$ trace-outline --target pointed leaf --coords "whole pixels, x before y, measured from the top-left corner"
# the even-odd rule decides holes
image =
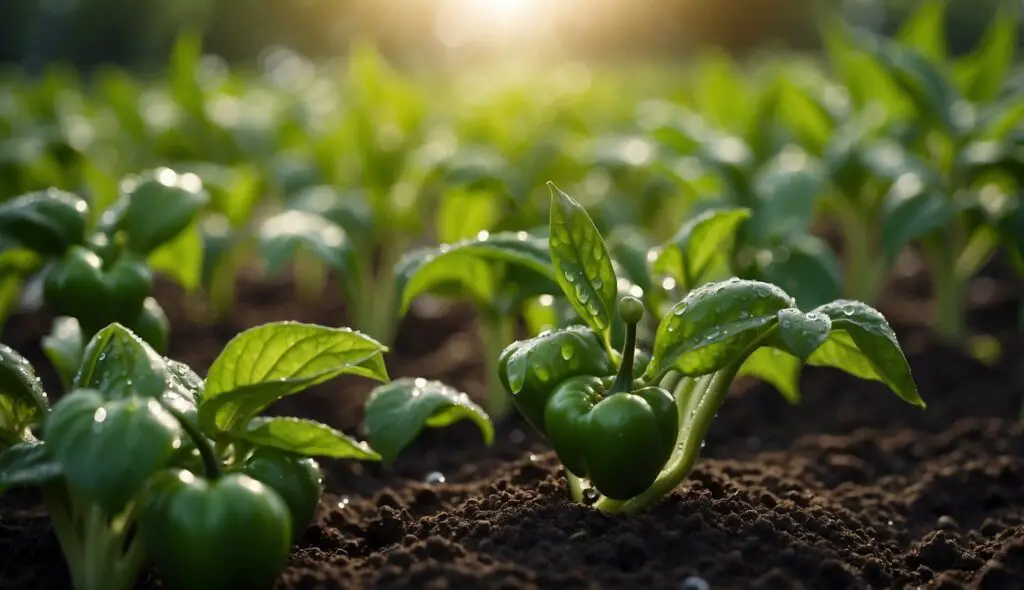
[[[551,193],[549,246],[552,261],[556,269],[555,278],[580,317],[606,340],[616,311],[617,295],[616,278],[611,258],[603,239],[593,221],[581,205],[549,182]]]
[[[493,425],[484,410],[471,401],[468,396],[440,382],[423,379],[404,378],[375,388],[365,404],[365,428],[371,447],[379,453],[386,464],[392,464],[403,449],[415,439],[424,427],[443,427],[464,419],[469,419],[478,426],[487,445],[492,444],[494,436]]]
[[[802,369],[800,361],[795,357],[777,348],[769,347],[763,347],[757,349],[749,356],[741,367],[736,376],[748,376],[760,379],[775,387],[790,404],[798,404],[801,398],[800,377]]]
[[[256,445],[272,447],[307,457],[325,457],[339,459],[379,460],[380,456],[365,443],[358,441],[331,427],[313,420],[285,417],[259,417],[252,420],[245,429],[237,433],[241,438]]]
[[[714,260],[726,254],[735,240],[738,229],[751,215],[751,211],[746,208],[708,210],[693,218],[683,225],[669,243],[651,251],[650,256],[652,273],[658,276],[670,276],[676,279],[684,288],[689,289],[699,286],[704,274]]]
[[[212,365],[207,376],[204,397],[199,410],[199,417],[204,429],[210,432],[228,432],[243,428],[248,421],[275,401],[342,375],[351,374],[381,381],[389,379],[381,356],[388,348],[371,338],[348,328],[336,328],[293,322],[276,322],[262,325],[243,332],[230,341]]]
[[[45,391],[30,362],[10,347],[0,344],[0,441],[11,440],[25,440],[29,427],[42,421],[49,408],[49,402]]]
[[[55,256],[63,254],[70,246],[84,241],[89,209],[87,202],[79,196],[55,189],[26,194],[6,201],[0,204],[0,235],[20,246],[44,256]]]
[[[82,363],[85,347],[82,331],[77,318],[62,316],[54,319],[50,333],[42,338],[42,347],[45,353],[59,374],[63,386],[66,391],[71,389],[74,378]]]
[[[899,42],[913,49],[925,57],[937,63],[945,61],[947,57],[945,25],[946,7],[948,0],[923,0],[912,14],[904,23],[896,37]]]
[[[778,314],[779,335],[788,352],[793,355],[801,361],[806,361],[828,338],[831,331],[832,323],[828,316],[818,312],[813,312],[804,313],[797,309],[782,309]]]
[[[829,338],[808,360],[808,364],[834,367],[861,378],[880,381],[888,386],[903,400],[923,408],[926,404],[920,397],[909,366],[895,335],[882,314],[864,303],[845,300],[839,300],[819,307],[815,311],[832,319],[832,332]]]
[[[502,213],[497,195],[490,191],[460,187],[446,190],[440,198],[436,215],[437,239],[443,243],[452,243],[471,238],[492,229],[499,220]]]
[[[794,306],[795,300],[778,287],[757,281],[732,279],[705,285],[688,293],[661,321],[655,338],[653,358],[644,376],[649,380],[675,369],[688,376],[697,376],[714,372],[752,352],[747,349],[776,325],[778,311]]]
[[[164,359],[146,343],[122,325],[115,323],[98,332],[86,346],[82,356],[82,362],[73,382],[73,389],[93,389],[101,392],[110,399],[123,398],[133,396],[158,397],[165,391],[167,377]]]
[[[71,488],[104,508],[108,515],[115,515],[132,499],[151,475],[165,466],[180,441],[180,425],[157,400],[135,396],[109,401],[100,391],[79,389],[65,396],[54,408],[44,425],[44,442],[48,452],[60,466]]]
[[[916,240],[946,225],[953,217],[956,212],[955,208],[946,196],[926,185],[916,174],[908,173],[894,183],[884,199],[882,210],[882,234],[881,239],[883,251],[890,264],[896,260],[902,249]]]
[[[961,59],[956,65],[956,72],[960,87],[967,99],[977,102],[987,102],[996,98],[1003,87],[1004,82],[1016,59],[1019,29],[1019,7],[1012,3],[1002,2],[992,15],[989,26],[975,52]]]
[[[22,442],[0,452],[0,493],[7,488],[27,486],[41,486],[63,475],[61,465],[49,456],[45,444],[37,442]]]
[[[180,174],[168,168],[158,168],[127,179],[122,183],[124,195],[109,214],[115,218],[114,227],[125,232],[129,249],[135,252],[148,255],[162,245],[172,240],[193,223],[200,210],[208,204],[209,196],[203,187],[199,177],[190,173]]]

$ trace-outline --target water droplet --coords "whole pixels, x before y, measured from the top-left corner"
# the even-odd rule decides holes
[[[344,509],[348,507],[350,503],[350,498],[347,496],[341,496],[336,506],[340,509]]]
[[[528,455],[528,460],[531,462],[536,462],[539,458],[539,456],[535,454],[532,453]]]
[[[482,230],[477,234],[476,239],[479,241],[484,241],[488,239],[489,237],[489,232],[486,230]]]
[[[680,583],[679,590],[710,590],[710,585],[706,580],[699,576],[689,576]]]
[[[687,306],[678,306],[677,308],[673,310],[673,314],[676,316],[681,316],[685,314],[687,310]]]
[[[534,366],[534,373],[537,378],[540,382],[545,383],[550,379],[551,375],[547,368],[541,365]]]
[[[600,278],[595,278],[593,281],[593,287],[596,289],[601,289],[603,286],[603,282]]]
[[[890,526],[892,526],[893,525],[893,521],[891,520],[887,520],[887,524]]]
[[[566,281],[571,284],[576,282],[576,275],[570,272],[565,272],[563,275]]]
[[[574,350],[572,346],[568,344],[563,344],[561,348],[560,352],[562,359],[567,361],[572,359],[574,352]]]
[[[425,483],[434,485],[438,484],[442,484],[446,483],[446,479],[445,475],[437,471],[429,472],[424,479]]]
[[[591,487],[583,490],[583,499],[586,504],[592,504],[598,500],[600,493],[596,489]]]

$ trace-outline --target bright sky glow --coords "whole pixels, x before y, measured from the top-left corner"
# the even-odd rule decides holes
[[[438,39],[448,47],[457,47],[475,42],[485,42],[523,40],[544,32],[550,27],[553,14],[550,8],[551,0],[446,0],[438,16],[435,28]]]

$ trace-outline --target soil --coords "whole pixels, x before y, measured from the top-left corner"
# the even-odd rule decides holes
[[[880,386],[822,368],[805,371],[803,404],[791,407],[767,385],[738,382],[713,426],[705,452],[691,478],[652,510],[635,517],[607,516],[567,500],[563,473],[546,445],[515,416],[500,426],[493,447],[482,446],[478,431],[466,424],[424,433],[390,471],[374,463],[324,461],[327,489],[316,523],[304,532],[276,588],[642,588],[684,590],[736,588],[952,588],[1024,589],[1024,421],[1019,419],[1024,401],[1023,347],[1017,328],[1017,287],[998,276],[972,296],[972,326],[998,336],[1004,350],[1001,361],[988,365],[942,343],[919,325],[926,297],[911,280],[886,299],[928,409],[909,408]],[[393,377],[411,375],[443,379],[479,397],[485,389],[471,309],[427,302],[404,322],[388,362]],[[176,330],[171,355],[204,371],[225,341],[244,328],[279,318],[341,325],[345,309],[330,292],[314,309],[295,303],[289,283],[250,278],[239,284],[245,299],[230,318],[205,326],[185,316],[181,294],[166,286],[160,291]],[[9,493],[0,505],[0,590],[70,588],[58,546],[31,494]],[[372,383],[341,380],[281,402],[273,412],[314,417],[350,432],[358,432],[361,403]],[[44,365],[37,346],[49,318],[28,314],[12,319],[2,339]],[[159,588],[158,576],[149,571],[137,587]]]

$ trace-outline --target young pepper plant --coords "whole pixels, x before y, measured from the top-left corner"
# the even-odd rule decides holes
[[[584,209],[561,191],[552,195],[551,257],[564,292],[588,325],[556,331],[513,344],[503,354],[500,377],[528,422],[548,439],[566,469],[571,497],[603,511],[633,513],[649,507],[674,489],[692,470],[709,428],[732,382],[760,350],[769,349],[798,362],[839,368],[861,378],[877,380],[889,386],[903,401],[925,407],[895,336],[882,315],[862,302],[836,300],[804,313],[780,287],[763,282],[733,278],[696,287],[661,316],[649,363],[636,367],[636,328],[645,311],[639,299],[619,296],[607,281],[615,273],[603,240]],[[621,354],[611,347],[609,326],[616,312],[627,327]]]
[[[77,590],[129,589],[142,565],[154,563],[172,589],[270,588],[284,564],[291,545],[313,519],[322,493],[320,469],[313,457],[392,461],[423,427],[440,427],[468,417],[479,424],[488,445],[494,436],[487,416],[461,393],[433,381],[403,380],[388,383],[372,393],[365,408],[369,435],[381,452],[313,419],[259,416],[272,402],[347,373],[387,382],[383,344],[349,329],[283,322],[256,327],[235,337],[213,363],[204,380],[185,365],[164,357],[121,324],[109,324],[88,343],[70,390],[52,408],[28,361],[6,346],[0,349],[0,490],[15,486],[40,487]]]

